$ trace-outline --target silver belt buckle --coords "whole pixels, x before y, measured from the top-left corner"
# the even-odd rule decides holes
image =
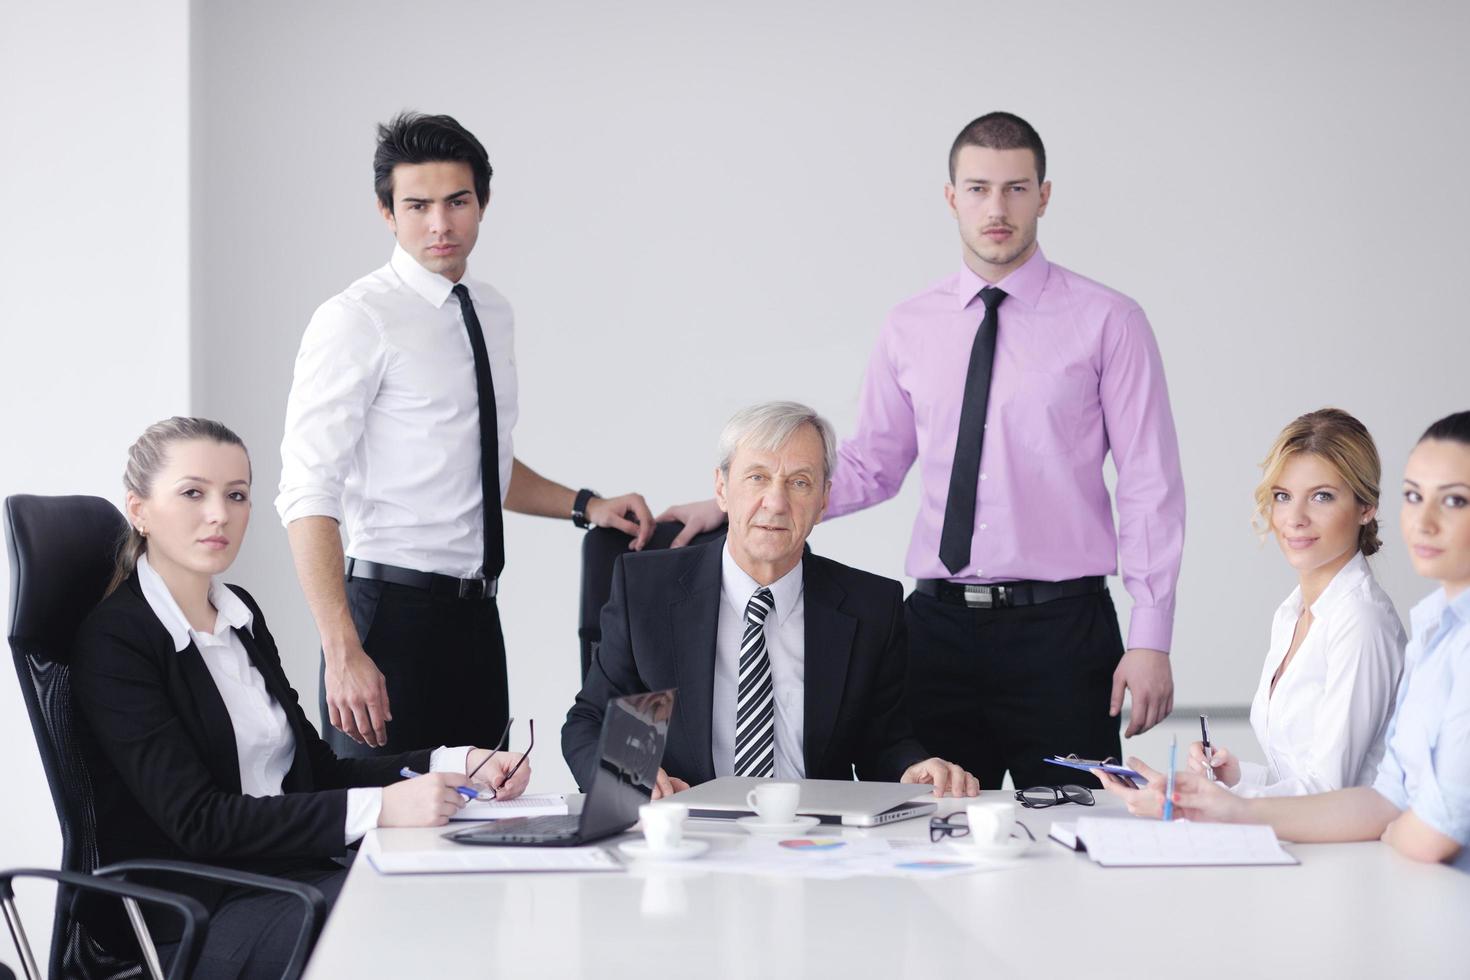
[[[1008,607],[1011,603],[1011,590],[1005,586],[968,585],[964,587],[964,598],[967,607],[980,608]]]
[[[498,578],[494,579],[460,579],[458,587],[458,598],[484,599],[496,597],[498,590]]]

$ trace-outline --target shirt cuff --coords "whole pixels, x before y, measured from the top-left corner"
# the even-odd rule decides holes
[[[1401,811],[1407,809],[1409,803],[1400,771],[1387,771],[1386,767],[1381,765],[1379,773],[1372,785],[1373,790],[1383,797]]]
[[[1266,783],[1268,772],[1267,767],[1257,763],[1242,761],[1240,765],[1241,776],[1238,782],[1232,786],[1226,787],[1239,796],[1249,798],[1261,795],[1259,791]]]
[[[361,839],[370,830],[377,826],[382,806],[382,789],[377,787],[360,787],[347,789],[347,803],[344,836],[346,845],[350,845]]]
[[[1151,649],[1169,652],[1171,643],[1174,613],[1172,609],[1134,606],[1131,613],[1127,649]]]
[[[343,524],[343,512],[340,499],[320,492],[304,491],[289,493],[283,491],[276,499],[275,505],[284,527],[299,519],[311,516],[325,516]]]
[[[430,764],[430,772],[457,772],[463,775],[467,773],[467,756],[472,747],[468,746],[446,747],[442,746],[431,751]]]
[[[1454,840],[1463,847],[1470,843],[1470,809],[1463,801],[1447,797],[1442,787],[1431,781],[1427,781],[1419,786],[1408,806],[1420,820],[1439,833]]]

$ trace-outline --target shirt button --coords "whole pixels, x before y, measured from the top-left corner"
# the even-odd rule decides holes
[[[984,574],[982,569],[977,568],[975,571],[976,576],[981,576]]]
[[[980,530],[984,531],[988,528],[988,524],[983,523],[979,525]]]
[[[987,478],[987,474],[983,473],[981,473],[979,477],[982,481],[986,480]]]

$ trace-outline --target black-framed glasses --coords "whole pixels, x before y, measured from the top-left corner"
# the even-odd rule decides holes
[[[967,836],[970,832],[967,815],[963,812],[959,812],[943,817],[932,817],[929,824],[931,843],[936,843],[948,837],[958,839]],[[1035,841],[1034,835],[1024,823],[1016,820],[1016,826],[1020,828],[1029,840]]]
[[[508,784],[525,762],[534,746],[534,718],[528,721],[530,732],[530,739],[527,747],[515,764],[505,775],[501,782],[502,786]],[[515,719],[513,717],[508,720],[506,728],[486,758],[469,773],[468,778],[472,779],[501,748],[506,742]],[[497,793],[493,785],[489,791],[490,798],[495,798]]]
[[[1091,790],[1080,785],[1065,785],[1060,787],[1050,786],[1039,786],[1015,791],[1015,798],[1024,808],[1037,809],[1072,803],[1084,806],[1095,806],[1095,799]]]

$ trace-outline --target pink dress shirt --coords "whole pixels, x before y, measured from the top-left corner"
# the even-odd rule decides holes
[[[1185,506],[1176,435],[1157,343],[1142,309],[1129,298],[1047,261],[1040,250],[997,285],[1009,295],[1000,307],[970,563],[953,581],[987,583],[1020,580],[1054,581],[1116,573],[1121,552],[1123,581],[1134,602],[1127,647],[1169,650],[1183,542]],[[878,338],[864,382],[856,433],[840,447],[827,516],[836,517],[894,497],[917,457],[922,493],[905,567],[914,578],[950,579],[938,553],[970,350],[985,308],[976,294],[989,284],[966,267],[895,308]],[[1103,473],[1104,457],[1111,449],[1116,469],[1117,527]]]

